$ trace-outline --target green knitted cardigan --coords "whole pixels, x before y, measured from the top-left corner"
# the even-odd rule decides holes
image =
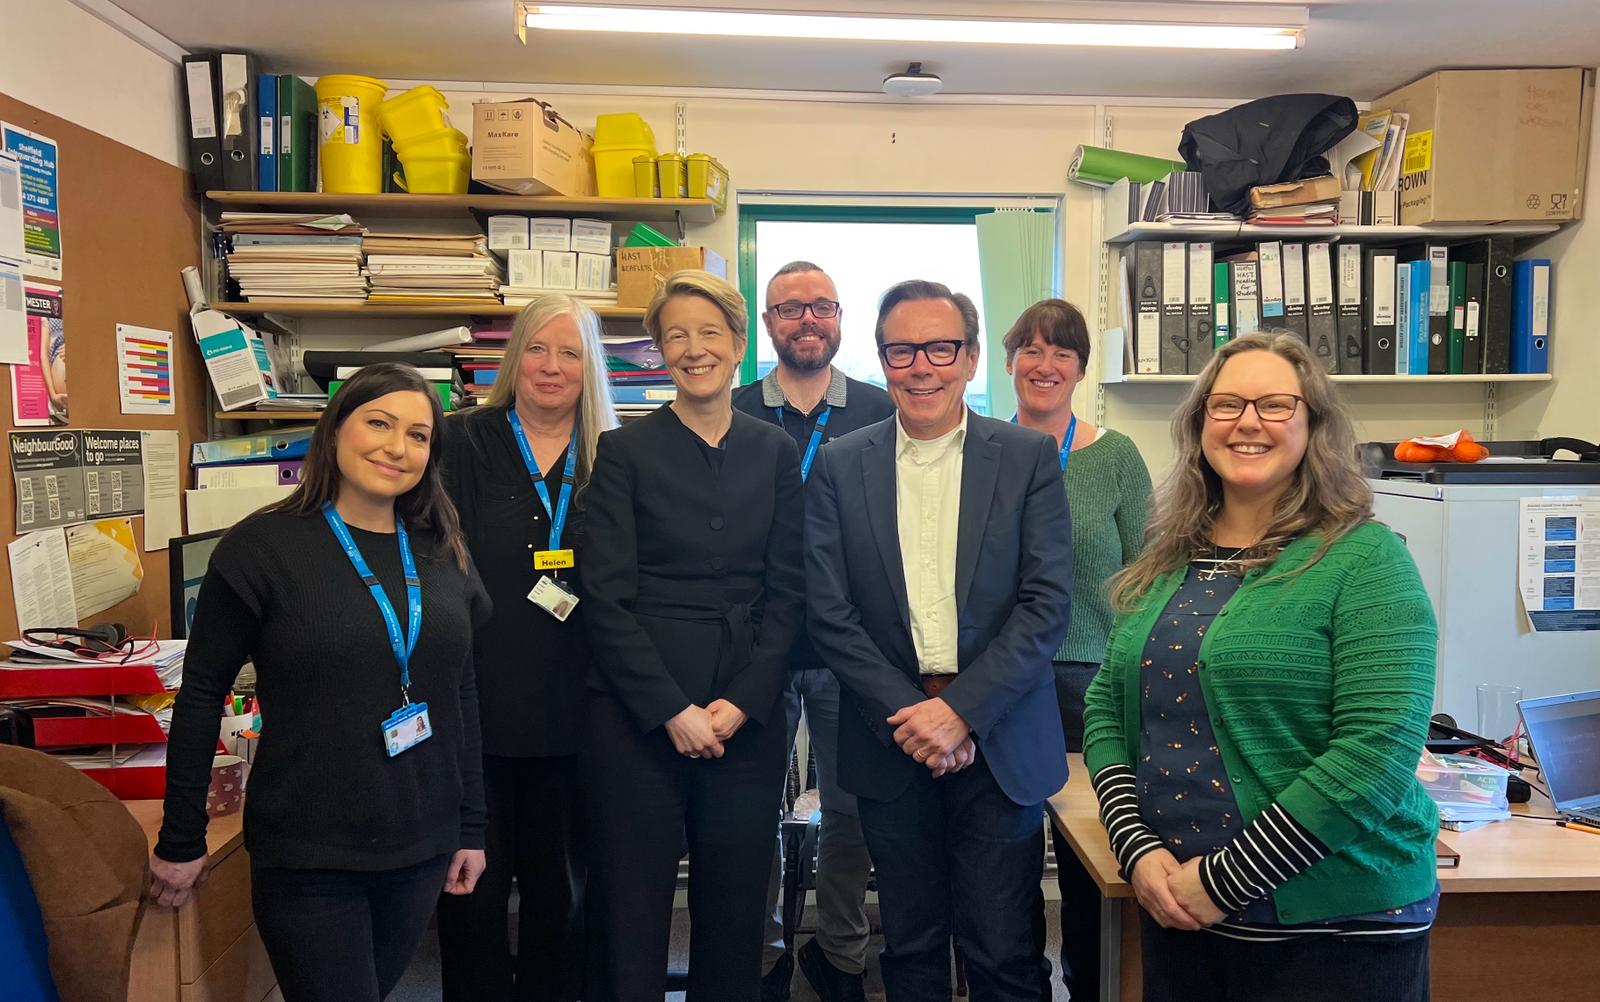
[[[1436,879],[1437,809],[1415,776],[1432,707],[1437,635],[1432,608],[1405,544],[1388,527],[1369,521],[1338,539],[1318,562],[1296,574],[1318,547],[1321,539],[1303,536],[1286,547],[1268,567],[1252,569],[1204,638],[1198,652],[1199,677],[1220,750],[1246,824],[1275,801],[1328,848],[1329,855],[1274,890],[1278,918],[1286,924],[1311,922],[1398,907],[1428,896]],[[1084,755],[1091,777],[1109,765],[1136,767],[1139,742],[1141,660],[1153,623],[1183,580],[1184,567],[1159,577],[1134,611],[1117,617],[1104,663],[1086,696]]]

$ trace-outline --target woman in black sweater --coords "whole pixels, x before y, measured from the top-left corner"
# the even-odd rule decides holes
[[[687,843],[691,869],[688,897],[691,927],[688,998],[693,1002],[747,1002],[758,998],[767,876],[772,856],[773,805],[781,787],[788,737],[778,695],[803,611],[801,486],[796,445],[781,428],[731,409],[730,386],[746,345],[744,300],[730,284],[703,271],[674,273],[646,312],[645,330],[661,349],[679,396],[672,404],[602,437],[586,498],[588,541],[580,570],[593,654],[592,689],[583,759],[591,824],[590,911],[591,975],[584,1002],[642,1002],[663,997],[678,857]]]
[[[477,701],[471,655],[473,629],[487,618],[491,606],[463,546],[454,509],[443,490],[436,444],[443,420],[437,396],[413,368],[382,362],[363,369],[336,393],[313,433],[301,486],[291,497],[237,524],[217,545],[201,588],[169,739],[165,820],[151,862],[155,903],[174,907],[185,901],[205,870],[206,794],[223,699],[243,662],[253,660],[264,727],[245,802],[245,841],[251,857],[253,914],[286,1002],[378,1002],[402,976],[442,888],[450,894],[469,894],[484,866],[484,814]]]
[[[486,796],[488,808],[487,868],[472,896],[442,896],[438,914],[444,1002],[575,1002],[581,989],[584,955],[582,908],[586,872],[578,753],[584,726],[589,649],[581,604],[564,613],[558,591],[548,609],[527,598],[546,575],[570,589],[574,571],[561,566],[542,571],[536,564],[568,562],[545,555],[571,549],[579,566],[585,554],[574,501],[588,482],[598,436],[615,425],[598,318],[589,307],[563,294],[538,298],[519,314],[487,404],[449,418],[443,473],[472,556],[494,605],[494,613],[475,638]],[[508,945],[508,903],[514,878],[521,898],[515,959]]]

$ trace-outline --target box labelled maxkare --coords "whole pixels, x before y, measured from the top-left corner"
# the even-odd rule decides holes
[[[1438,71],[1372,101],[1372,107],[1409,114],[1400,181],[1399,224],[1535,221],[1558,222],[1581,219],[1595,88],[1595,70],[1582,68]]]
[[[473,105],[472,178],[496,189],[515,194],[549,194],[573,197],[595,196],[595,177],[590,152],[592,139],[559,116],[550,105],[532,98],[509,102],[480,102]]]
[[[625,308],[645,308],[670,275],[680,270],[699,269],[726,279],[726,260],[706,247],[692,246],[688,247],[621,247],[616,250],[616,266],[618,305]]]

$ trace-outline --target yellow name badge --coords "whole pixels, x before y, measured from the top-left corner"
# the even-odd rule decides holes
[[[535,570],[551,570],[571,568],[575,566],[574,550],[569,549],[536,551],[534,557]]]

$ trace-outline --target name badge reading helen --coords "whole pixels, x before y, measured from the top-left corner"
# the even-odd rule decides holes
[[[534,557],[534,566],[536,570],[551,570],[571,568],[575,566],[574,550],[570,549],[550,550],[536,551]]]

